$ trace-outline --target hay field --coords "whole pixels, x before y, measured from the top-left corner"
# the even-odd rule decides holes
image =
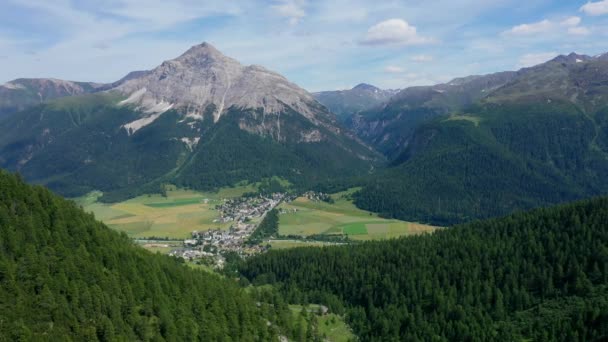
[[[222,224],[213,222],[218,216],[218,212],[213,208],[225,198],[239,197],[246,192],[255,190],[255,186],[241,186],[232,188],[226,188],[214,193],[205,193],[187,190],[173,189],[167,191],[167,198],[157,194],[140,196],[126,201],[112,204],[101,203],[96,200],[103,194],[99,192],[93,192],[85,196],[75,199],[87,212],[93,212],[97,218],[112,228],[126,233],[133,238],[139,238],[158,237],[176,239],[188,238],[193,230],[208,230],[213,228],[228,229],[231,223]]]

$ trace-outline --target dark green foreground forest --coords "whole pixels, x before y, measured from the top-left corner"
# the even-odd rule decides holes
[[[85,213],[72,202],[59,198],[46,189],[26,185],[17,177],[0,171],[0,340],[30,341],[137,341],[186,341],[193,340],[216,341],[264,341],[276,339],[275,325],[269,327],[252,297],[228,279],[187,268],[176,259],[150,253],[133,245],[126,235],[115,232]],[[268,315],[280,316],[279,309],[288,310],[286,304]]]
[[[112,231],[71,202],[57,197],[45,188],[25,185],[19,177],[0,171],[0,340],[43,341],[136,341],[172,341],[193,340],[216,341],[273,341],[282,335],[294,340],[319,340],[312,314],[295,320],[286,303],[320,303],[328,306],[331,312],[345,315],[354,332],[364,341],[598,341],[608,339],[608,198],[597,199],[444,229],[430,235],[345,246],[270,251],[240,264],[239,271],[255,285],[270,284],[274,287],[249,287],[247,291],[240,288],[235,280],[188,268],[177,259],[150,253],[133,245],[126,235]]]
[[[568,205],[458,226],[428,235],[381,242],[369,242],[354,246],[323,248],[301,248],[283,251],[273,251],[250,259],[241,266],[240,271],[255,284],[276,284],[290,302],[323,302],[335,311],[346,313],[348,322],[359,337],[366,341],[519,341],[602,341],[608,339],[608,198],[583,201]]]

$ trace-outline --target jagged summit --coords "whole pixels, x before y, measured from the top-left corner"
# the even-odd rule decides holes
[[[567,55],[560,55],[551,60],[552,62],[567,63],[578,63],[587,62],[594,59],[593,57],[585,55],[578,54],[574,52],[571,53]]]
[[[181,55],[173,60],[173,62],[177,62],[193,67],[206,67],[212,64],[218,64],[240,66],[239,62],[223,54],[212,45],[206,42],[201,43],[201,44],[193,46]],[[168,61],[164,63],[171,62]]]
[[[290,108],[315,122],[315,101],[310,94],[279,74],[258,66],[244,66],[234,59],[227,57],[209,43],[203,43],[192,47],[177,58],[163,62],[160,66],[138,77],[127,81],[115,88],[129,97],[121,103],[125,105],[134,105],[144,113],[143,119],[148,122],[169,109],[176,109],[193,118],[201,119],[209,106],[214,105],[213,118],[216,122],[228,108],[232,107],[261,110],[265,113],[279,113]],[[143,122],[134,122],[128,129],[135,130]]]

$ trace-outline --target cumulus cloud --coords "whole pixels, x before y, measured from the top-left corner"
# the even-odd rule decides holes
[[[426,62],[430,62],[434,60],[434,57],[429,55],[414,55],[416,56],[412,56],[411,59],[412,61],[421,63]]]
[[[584,5],[580,8],[580,11],[584,12],[585,14],[593,16],[598,16],[608,14],[608,0],[604,0],[600,1],[594,2],[589,2]]]
[[[303,0],[279,0],[276,4],[271,6],[275,13],[282,17],[288,18],[290,24],[295,25],[301,21],[306,15],[305,7],[307,3]]]
[[[532,53],[526,54],[520,57],[517,66],[518,68],[522,68],[529,67],[540,64],[552,59],[559,54],[555,52],[542,52],[540,53]]]
[[[427,44],[433,42],[431,38],[420,36],[417,31],[416,27],[401,19],[390,19],[381,22],[369,28],[362,42],[363,44],[370,45],[388,45],[392,44],[399,45],[414,45]]]
[[[396,66],[390,65],[383,70],[387,73],[391,73],[395,74],[404,73],[406,70],[404,68]]]

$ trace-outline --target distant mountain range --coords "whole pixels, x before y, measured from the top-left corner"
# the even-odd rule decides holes
[[[88,82],[77,82],[54,79],[17,79],[0,85],[0,118],[8,114],[23,110],[29,107],[43,103],[53,99],[68,96],[79,95],[92,92],[104,86],[103,84]]]
[[[154,70],[134,72],[114,84],[78,88],[74,95],[53,100],[7,116],[0,124],[0,166],[20,172],[29,180],[45,184],[65,195],[73,196],[95,189],[106,191],[106,199],[124,198],[140,192],[157,191],[162,183],[167,182],[199,189],[229,185],[244,180],[253,181],[272,176],[281,176],[295,183],[309,183],[366,172],[380,156],[337,123],[336,118],[310,94],[278,74],[259,66],[243,66],[235,60],[225,56],[209,44],[205,43],[193,47],[178,58],[164,62]]]
[[[259,66],[244,66],[204,42],[151,70],[134,72],[111,84],[82,83],[53,80],[15,80],[4,85],[0,93],[5,118],[0,119],[0,167],[20,172],[26,179],[47,185],[61,194],[75,196],[95,189],[104,191],[104,200],[111,201],[158,190],[164,182],[197,189],[210,189],[280,175],[297,187],[309,188],[321,183],[333,189],[349,186],[364,186],[355,197],[358,206],[387,216],[446,225],[596,195],[608,193],[608,185],[602,180],[608,173],[608,55],[589,56],[576,54],[564,55],[527,69],[458,78],[444,84],[406,88],[398,92],[361,84],[349,90],[311,94],[276,73]]]
[[[334,113],[335,113],[340,121],[347,121],[351,116],[383,104],[399,91],[397,90],[383,90],[368,84],[362,83],[351,89],[335,91],[326,91],[313,93],[314,98]]]

